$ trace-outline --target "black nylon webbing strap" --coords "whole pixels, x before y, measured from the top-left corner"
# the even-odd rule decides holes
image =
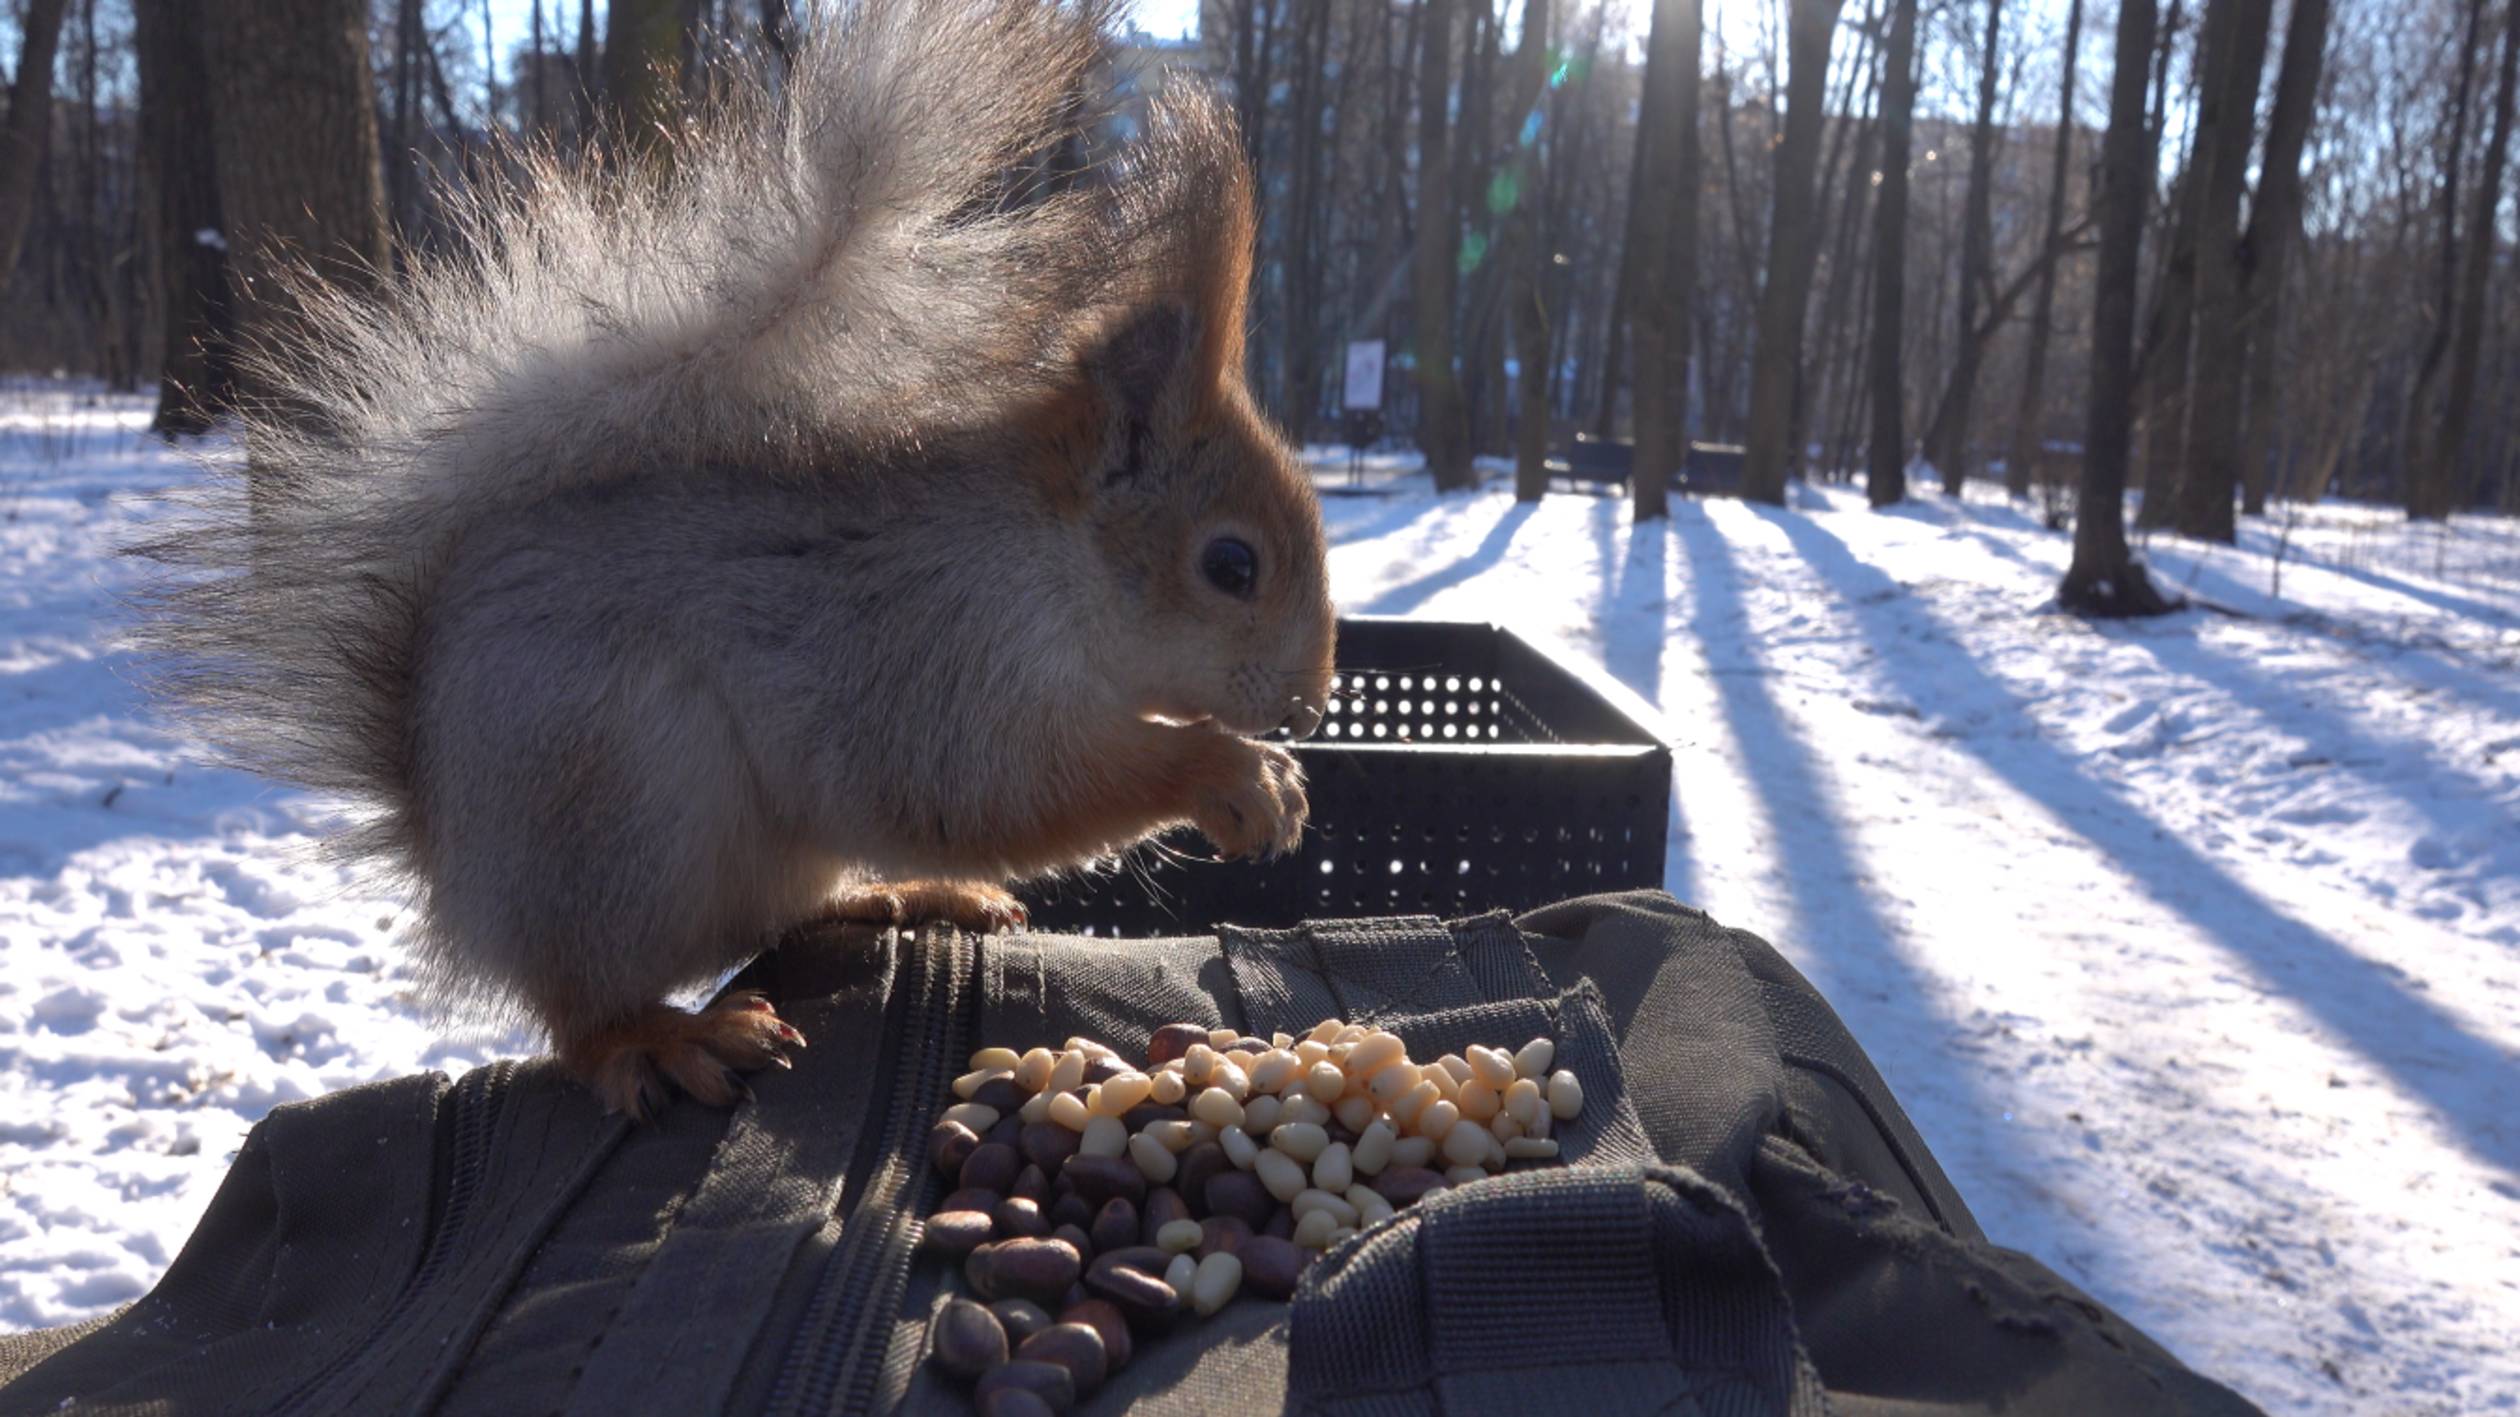
[[[1395,1223],[1325,1259],[1308,1277],[1291,1318],[1289,1410],[1338,1417],[1393,1414],[1604,1417],[1681,1412],[1799,1417],[1824,1411],[1819,1385],[1797,1342],[1789,1303],[1746,1218],[1729,1194],[1687,1171],[1657,1166],[1541,1169],[1430,1197]]]
[[[1509,919],[1497,914],[1449,927],[1431,917],[1317,921],[1289,930],[1220,929],[1220,939],[1253,1031],[1299,1033],[1328,1017],[1367,1023],[1395,1014],[1432,1013],[1498,1002],[1549,997],[1548,983]]]

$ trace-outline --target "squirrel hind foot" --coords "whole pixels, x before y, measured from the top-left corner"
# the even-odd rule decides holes
[[[850,886],[836,893],[827,904],[825,918],[839,922],[892,926],[945,923],[974,934],[1016,929],[1029,921],[1026,907],[1004,887],[968,882],[914,881]]]
[[[626,1113],[635,1121],[650,1121],[677,1091],[708,1107],[727,1107],[750,1094],[741,1075],[767,1067],[790,1067],[785,1051],[806,1046],[802,1034],[780,1017],[767,997],[756,991],[740,991],[695,1014],[661,1004],[650,1005],[624,1023],[562,1040],[558,1052],[565,1068],[594,1091],[608,1113]]]

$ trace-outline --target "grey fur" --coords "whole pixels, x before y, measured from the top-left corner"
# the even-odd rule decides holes
[[[251,481],[223,483],[182,530],[141,549],[175,568],[151,598],[141,636],[164,691],[236,762],[360,801],[367,820],[343,848],[415,889],[420,955],[450,1001],[526,1007],[558,1028],[618,1018],[755,950],[850,879],[1009,880],[1129,845],[1153,820],[1093,840],[1032,828],[1111,788],[1115,757],[1212,761],[1141,718],[1151,707],[1254,733],[1325,688],[1330,614],[1311,488],[1252,417],[1239,385],[1240,294],[1210,288],[1249,240],[1239,145],[1211,99],[1187,95],[1158,108],[1148,137],[1099,179],[1046,195],[1008,192],[1006,173],[1068,139],[1103,96],[1104,14],[1029,0],[872,0],[816,22],[785,83],[750,86],[681,136],[663,180],[534,162],[519,189],[465,201],[454,255],[421,263],[380,297],[297,277],[303,336],[259,357],[274,405],[244,417]],[[1115,389],[1110,336],[1149,309],[1233,355],[1220,389],[1187,388],[1187,347]],[[1219,527],[1263,546],[1273,592],[1249,606],[1202,594],[1186,567]],[[1243,744],[1256,801],[1184,800],[1159,817],[1302,813],[1290,759]],[[1117,468],[1124,450],[1154,472],[1074,490],[1038,469],[1080,458]],[[1043,413],[1101,389],[1100,417],[1079,446]]]

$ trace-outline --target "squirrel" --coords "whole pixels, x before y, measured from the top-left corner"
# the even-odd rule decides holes
[[[1214,97],[1171,84],[1118,155],[1045,177],[1044,154],[1087,152],[1112,101],[1108,7],[1033,0],[866,0],[800,39],[784,74],[733,86],[646,168],[523,158],[524,180],[454,202],[452,247],[370,287],[293,274],[294,336],[253,354],[262,399],[239,414],[245,463],[143,553],[167,564],[137,632],[160,691],[231,761],[355,801],[358,821],[332,844],[411,888],[419,971],[439,1002],[538,1021],[562,1064],[614,1110],[646,1117],[678,1091],[716,1106],[804,1039],[758,996],[688,1013],[665,1003],[822,914],[1019,922],[1007,883],[1070,870],[1187,823],[1231,857],[1291,850],[1308,812],[1297,760],[1262,734],[1308,735],[1326,712],[1335,632],[1319,506],[1308,475],[1254,405],[1241,369],[1254,210],[1241,139]]]

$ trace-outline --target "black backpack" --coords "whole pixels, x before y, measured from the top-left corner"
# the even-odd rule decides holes
[[[1399,918],[1152,941],[831,927],[796,937],[736,981],[769,992],[812,1042],[792,1072],[766,1072],[732,1112],[676,1104],[647,1127],[609,1118],[543,1060],[376,1084],[276,1110],[252,1132],[193,1238],[153,1292],[115,1315],[76,1328],[0,1337],[0,1410],[161,1412],[804,1413],[957,1410],[967,1395],[924,1361],[929,1321],[961,1281],[916,1243],[938,1188],[924,1142],[964,1057],[983,1042],[1025,1047],[1083,1033],[1134,1055],[1165,1022],[1298,1033],[1331,1016],[1397,1031],[1414,1057],[1546,1035],[1587,1095],[1582,1117],[1558,1132],[1567,1162],[1434,1194],[1315,1262],[1291,1305],[1245,1295],[1214,1316],[1148,1339],[1080,1411],[1434,1413],[2243,1413],[2253,1411],[2035,1260],[1990,1244],[1835,1013],[1770,946],[1658,894],[1637,892],[1455,922]]]

